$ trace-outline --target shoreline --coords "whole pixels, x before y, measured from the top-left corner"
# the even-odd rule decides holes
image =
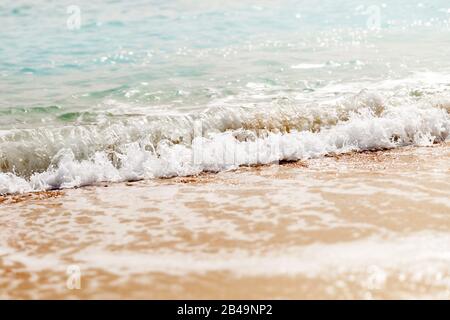
[[[1,204],[0,225],[0,298],[33,299],[147,299],[237,299],[291,298],[296,299],[353,299],[444,298],[450,291],[450,261],[448,257],[450,238],[448,215],[450,211],[450,145],[446,143],[429,147],[413,147],[326,157],[276,166],[242,167],[237,170],[191,177],[183,177],[110,184],[106,187],[91,186],[22,197],[22,201]],[[70,267],[81,271],[81,288],[75,291],[66,286]]]
[[[382,157],[397,152],[399,153],[413,149],[422,148],[450,147],[450,142],[445,141],[429,146],[404,146],[395,148],[376,150],[353,151],[344,153],[324,155],[323,157],[314,158],[303,160],[294,160],[290,161],[286,160],[280,161],[275,164],[260,164],[244,166],[231,170],[215,172],[202,172],[197,175],[181,176],[177,176],[164,178],[147,179],[143,179],[131,181],[113,182],[106,181],[79,187],[40,191],[36,191],[19,194],[12,194],[0,195],[0,204],[8,204],[21,202],[29,200],[39,200],[61,196],[66,192],[71,190],[94,187],[100,188],[107,187],[118,184],[128,186],[132,186],[134,183],[148,181],[173,181],[179,183],[202,183],[213,180],[216,175],[223,172],[238,172],[250,169],[260,170],[269,167],[278,165],[288,167],[302,167],[307,168],[310,163],[318,162],[322,159],[333,159],[337,161],[345,161],[359,159],[364,162],[373,161],[383,161]]]

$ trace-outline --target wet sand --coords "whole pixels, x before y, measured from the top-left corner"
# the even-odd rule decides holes
[[[236,171],[190,177],[113,184],[0,198],[0,298],[173,298],[177,299],[230,298],[323,298],[327,299],[374,298],[450,298],[450,143],[433,146],[349,154],[270,166],[241,168]],[[80,290],[67,285],[72,279],[67,269],[80,271]]]

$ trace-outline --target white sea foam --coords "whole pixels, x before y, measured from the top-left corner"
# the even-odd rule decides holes
[[[427,145],[446,140],[450,131],[450,98],[448,92],[449,77],[432,73],[421,73],[405,79],[355,83],[331,84],[307,94],[310,98],[286,96],[280,88],[273,88],[264,84],[250,83],[236,96],[210,104],[208,109],[196,113],[173,115],[156,114],[121,118],[111,121],[100,118],[96,125],[88,125],[7,130],[0,132],[0,194],[16,193],[83,186],[105,181],[112,182],[178,176],[194,175],[204,171],[220,171],[233,169],[243,165],[267,164],[285,160],[297,160],[323,156],[332,153],[390,148],[407,145]],[[248,104],[255,92],[261,97],[257,106]]]
[[[303,64],[292,65],[291,68],[294,69],[315,69],[322,68],[326,66],[325,64],[318,64],[302,63]]]
[[[23,193],[32,191],[31,185],[24,179],[15,175],[12,173],[0,173],[0,194],[17,193]]]
[[[447,139],[450,132],[450,117],[445,108],[417,105],[404,105],[400,106],[386,106],[380,111],[368,106],[349,112],[347,120],[338,120],[336,124],[325,126],[319,130],[265,131],[261,134],[254,130],[243,128],[216,132],[212,131],[195,136],[189,143],[175,143],[169,139],[161,139],[155,144],[149,144],[144,137],[127,143],[115,144],[108,149],[96,151],[84,159],[70,147],[62,148],[51,158],[50,164],[45,170],[31,174],[28,178],[19,177],[10,172],[0,174],[0,194],[83,186],[105,181],[113,182],[164,177],[194,175],[206,171],[220,171],[234,169],[243,165],[267,164],[285,160],[298,160],[321,156],[333,153],[390,148],[407,145],[426,146]],[[206,129],[211,123],[204,123]],[[230,119],[221,119],[221,121],[230,121]],[[84,148],[88,148],[92,145],[88,144]]]

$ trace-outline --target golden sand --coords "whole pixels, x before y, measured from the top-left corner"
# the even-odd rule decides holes
[[[76,189],[0,197],[0,298],[242,298],[450,298],[450,144],[442,144],[427,148],[410,148],[350,154],[262,167],[245,167],[235,171],[189,177],[103,185]],[[73,286],[74,269],[80,281],[80,289]]]

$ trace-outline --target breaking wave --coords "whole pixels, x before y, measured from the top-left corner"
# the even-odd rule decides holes
[[[430,100],[414,96],[402,99],[395,99],[364,90],[358,94],[331,104],[307,103],[300,106],[292,100],[282,104],[253,107],[213,107],[201,113],[173,116],[138,116],[120,120],[100,122],[94,125],[67,126],[56,128],[19,129],[0,132],[0,194],[18,193],[83,186],[103,182],[114,182],[167,177],[193,175],[208,171],[216,172],[233,169],[245,165],[269,164],[284,161],[298,160],[352,151],[375,150],[410,145],[425,146],[446,140],[450,132],[449,101],[440,99]]]

